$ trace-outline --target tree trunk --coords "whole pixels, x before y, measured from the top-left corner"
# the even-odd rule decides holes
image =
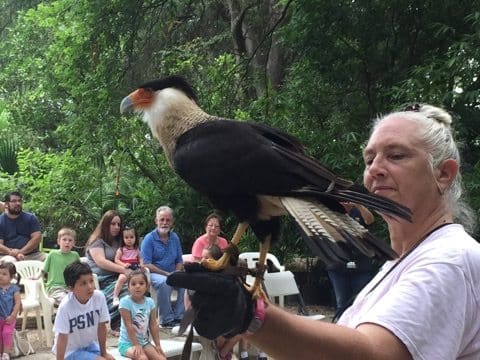
[[[283,80],[285,75],[285,50],[280,47],[277,40],[276,31],[283,23],[289,3],[284,7],[279,6],[275,0],[266,0],[261,2],[253,1],[229,0],[228,5],[231,21],[231,29],[234,51],[238,67],[244,67],[249,77],[255,79],[247,95],[257,97],[263,95],[268,85],[277,88]]]

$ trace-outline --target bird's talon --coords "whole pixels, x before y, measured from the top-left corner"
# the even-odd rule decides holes
[[[224,253],[221,258],[217,260],[211,259],[204,259],[201,261],[201,265],[207,269],[211,271],[219,271],[225,269],[229,262],[230,257],[228,253]]]

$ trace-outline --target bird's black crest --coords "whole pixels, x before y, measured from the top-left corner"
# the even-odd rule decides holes
[[[148,88],[156,91],[167,88],[175,88],[183,92],[191,99],[198,103],[197,96],[195,92],[189,83],[183,77],[176,75],[172,76],[166,77],[162,79],[150,81],[139,86],[139,88]]]

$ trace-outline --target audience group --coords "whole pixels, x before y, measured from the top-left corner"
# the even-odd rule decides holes
[[[167,206],[158,207],[155,214],[155,228],[145,235],[141,244],[135,229],[124,224],[120,213],[111,209],[104,213],[85,245],[85,257],[83,261],[75,250],[76,231],[66,227],[59,230],[57,236],[58,249],[51,250],[48,255],[40,251],[41,235],[40,223],[34,214],[23,211],[23,197],[19,191],[8,192],[0,206],[4,212],[0,216],[0,287],[3,295],[0,300],[0,330],[5,338],[0,354],[2,360],[8,360],[13,346],[12,342],[16,319],[21,307],[19,286],[10,284],[16,273],[15,262],[25,260],[43,260],[42,280],[44,279],[46,292],[58,308],[54,326],[56,335],[53,350],[57,358],[70,360],[85,359],[114,359],[106,350],[107,330],[111,335],[119,337],[119,351],[121,355],[140,360],[162,360],[166,358],[160,344],[157,315],[158,308],[159,324],[166,329],[180,324],[188,301],[184,289],[177,289],[177,301],[171,302],[173,288],[166,283],[167,276],[175,271],[183,270],[183,253],[179,236],[172,228],[175,222],[173,210]],[[205,258],[219,257],[229,244],[221,235],[221,217],[213,212],[206,219],[204,225],[205,233],[196,239],[191,250],[193,261],[200,261]],[[241,348],[241,359],[249,358],[245,348]],[[94,274],[98,281],[99,289],[95,289]],[[217,358],[230,359],[230,354]],[[152,290],[152,298],[144,295]],[[147,340],[151,334],[154,344]]]

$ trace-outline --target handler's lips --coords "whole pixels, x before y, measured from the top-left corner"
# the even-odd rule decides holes
[[[392,191],[393,189],[392,187],[386,186],[375,186],[374,188],[373,186],[372,192],[375,193],[388,191]]]

